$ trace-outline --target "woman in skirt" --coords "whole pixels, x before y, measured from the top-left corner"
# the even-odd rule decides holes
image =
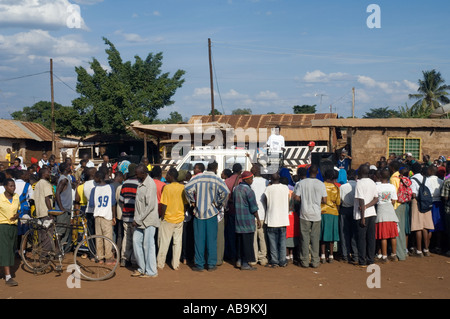
[[[390,175],[389,170],[385,169],[380,172],[380,183],[377,184],[378,196],[376,226],[376,239],[380,241],[381,245],[381,251],[382,257],[380,261],[384,263],[388,261],[397,261],[396,248],[396,239],[399,235],[398,230],[398,219],[394,209],[394,204],[398,199],[396,190],[394,185],[390,184],[389,181]],[[391,243],[391,254],[388,258],[388,239]]]
[[[17,224],[19,216],[18,212],[20,205],[19,195],[15,194],[15,182],[11,179],[6,179],[4,184],[5,192],[0,195],[0,266],[4,267],[5,281],[8,286],[18,286],[17,282],[11,277],[10,267],[14,266],[15,262],[15,253],[17,242]]]
[[[325,263],[327,246],[329,251],[328,262],[331,263],[334,261],[334,257],[333,253],[334,249],[334,243],[340,241],[339,232],[339,207],[341,203],[339,187],[335,184],[336,176],[334,169],[330,169],[325,172],[325,182],[324,182],[327,192],[327,202],[321,204],[321,211],[322,215],[320,240],[321,242],[321,254],[320,259],[321,263]]]

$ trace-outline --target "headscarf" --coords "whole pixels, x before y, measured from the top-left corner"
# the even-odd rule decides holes
[[[288,179],[290,187],[291,186],[295,186],[295,183],[294,183],[290,173],[289,169],[285,168],[281,168],[280,173],[279,172],[280,177],[284,177]]]
[[[347,179],[347,173],[345,169],[340,169],[338,174],[337,183],[341,184],[342,185],[346,184],[348,180]]]

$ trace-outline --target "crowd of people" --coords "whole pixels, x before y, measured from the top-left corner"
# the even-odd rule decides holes
[[[365,267],[376,262],[382,263],[402,261],[411,256],[426,257],[433,253],[450,255],[450,161],[442,157],[433,162],[426,155],[420,163],[409,154],[398,156],[393,154],[387,159],[383,157],[373,165],[366,163],[352,170],[347,152],[343,152],[335,165],[323,171],[315,164],[299,167],[295,173],[285,167],[270,176],[262,176],[262,165],[254,164],[250,171],[244,171],[239,163],[219,173],[217,162],[197,163],[192,172],[170,168],[164,176],[160,166],[151,166],[145,157],[139,165],[125,161],[113,165],[106,154],[97,167],[86,157],[76,166],[69,157],[58,163],[46,154],[29,167],[24,167],[19,158],[10,159],[12,165],[0,169],[0,225],[0,266],[4,267],[6,284],[16,286],[10,270],[14,263],[18,240],[25,230],[19,221],[25,214],[38,218],[47,219],[49,210],[59,210],[66,213],[56,217],[57,224],[71,224],[73,211],[79,209],[86,212],[87,225],[91,234],[101,234],[114,240],[119,248],[118,255],[111,254],[111,248],[97,243],[103,263],[112,263],[119,257],[121,267],[129,267],[131,277],[154,278],[161,269],[168,267],[179,271],[181,263],[189,265],[193,271],[214,271],[226,261],[243,271],[258,270],[257,265],[271,268],[286,267],[291,263],[306,268],[338,260]],[[63,243],[70,243],[76,239],[68,228],[63,227],[57,231]]]

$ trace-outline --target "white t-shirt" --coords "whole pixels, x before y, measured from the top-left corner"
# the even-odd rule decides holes
[[[378,205],[392,203],[392,200],[398,200],[397,192],[395,187],[393,184],[385,183],[379,183],[377,184],[378,198]]]
[[[26,184],[26,182],[20,179],[16,179],[15,182],[16,187],[15,192],[17,194],[20,196],[21,196],[24,190],[24,188]],[[27,200],[31,198],[32,198],[33,192],[33,190],[30,183],[27,191],[26,198]]]
[[[265,209],[264,205],[262,201],[263,196],[269,182],[268,180],[262,177],[259,177],[255,176],[251,185],[251,187],[255,194],[256,199],[258,206],[258,215],[260,220],[263,221],[265,220]]]
[[[91,193],[89,204],[91,208],[93,208],[94,217],[102,217],[108,220],[112,220],[113,216],[112,212],[112,208],[116,203],[115,191],[114,187],[110,184],[103,185],[99,185],[95,186]]]
[[[326,188],[324,183],[318,179],[314,178],[307,178],[300,181],[296,184],[294,189],[294,193],[301,198],[300,213],[300,219],[313,222],[321,221],[321,208],[322,198],[327,197],[327,193]]]
[[[426,185],[428,186],[433,198],[433,202],[441,201],[441,191],[444,181],[439,178],[436,176],[429,176],[426,181]]]
[[[92,190],[96,185],[95,186],[95,182],[92,178],[92,180],[86,181],[84,184],[84,190],[83,188],[84,194],[87,200],[86,207],[86,213],[93,213],[93,208],[91,208],[89,204],[91,196],[91,192]]]
[[[283,147],[285,147],[285,140],[283,136],[281,135],[272,134],[269,138],[267,142],[268,147],[271,152],[281,152]]]
[[[354,206],[355,193],[356,187],[356,181],[354,180],[350,180],[345,184],[341,185],[340,190],[341,206],[349,208]]]
[[[289,195],[290,195],[288,186],[281,184],[274,184],[267,187],[264,193],[266,200],[267,207],[265,217],[265,223],[269,227],[284,227],[289,226]]]
[[[374,198],[378,197],[377,186],[373,180],[369,178],[363,178],[358,180],[356,186],[355,194],[354,215],[355,220],[361,220],[361,214],[359,208],[359,199],[363,199],[365,204],[366,205],[371,202]],[[375,206],[371,206],[365,210],[364,218],[369,217],[376,216]]]
[[[419,173],[414,175],[410,178],[412,183],[411,185],[411,189],[414,194],[417,195],[420,187],[420,183],[422,183],[423,179],[423,175]],[[430,180],[427,176],[427,178],[425,182],[425,186],[427,186],[430,190],[431,192],[432,185]],[[418,182],[416,180],[417,178]]]

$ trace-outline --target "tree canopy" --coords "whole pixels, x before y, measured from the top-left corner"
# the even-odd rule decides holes
[[[382,107],[380,108],[371,108],[369,112],[366,112],[363,118],[393,118],[400,117],[400,113],[397,111],[393,110],[388,107]]]
[[[295,105],[293,108],[294,115],[295,114],[315,114],[316,112],[316,105],[305,105],[299,106],[301,105]]]
[[[434,69],[430,71],[423,71],[423,78],[418,81],[419,86],[418,93],[409,95],[409,99],[417,99],[416,103],[410,108],[406,107],[406,111],[413,115],[413,117],[428,117],[441,103],[446,104],[450,103],[450,99],[448,97],[450,89],[450,85],[446,85],[444,80],[441,75],[442,74]]]
[[[55,133],[65,136],[71,135],[85,137],[90,131],[84,126],[82,118],[73,107],[67,106],[63,106],[57,103],[54,103],[55,125]],[[24,107],[22,111],[13,112],[11,115],[14,120],[39,123],[48,129],[52,131],[52,113],[51,102],[41,101],[30,107]]]
[[[134,121],[138,120],[144,124],[151,124],[158,114],[158,110],[174,103],[171,99],[184,82],[183,78],[185,71],[178,69],[172,77],[169,73],[161,73],[163,56],[162,52],[155,54],[149,53],[145,60],[136,55],[134,64],[130,61],[124,62],[118,50],[108,39],[102,38],[108,47],[105,51],[108,57],[109,70],[105,70],[95,57],[90,64],[91,74],[82,66],[74,68],[77,74],[77,84],[76,89],[80,97],[72,101],[73,106],[77,113],[81,115],[83,125],[89,128],[93,132],[100,132],[106,134],[122,134],[126,132],[126,127]]]

